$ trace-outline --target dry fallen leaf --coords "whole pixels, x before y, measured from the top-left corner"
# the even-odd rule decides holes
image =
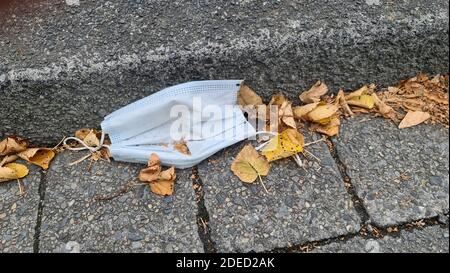
[[[374,104],[375,104],[378,110],[378,111],[383,117],[388,118],[395,122],[398,122],[397,113],[393,108],[387,105],[387,104],[380,100],[376,94],[377,93],[373,93],[372,96],[374,100]]]
[[[258,95],[251,89],[247,85],[243,84],[242,84],[238,93],[238,104],[242,106],[251,105],[262,105],[263,103],[262,98]]]
[[[148,163],[148,167],[140,171],[139,178],[140,181],[149,183],[150,188],[153,193],[164,196],[173,194],[174,186],[176,178],[175,170],[174,166],[164,171],[161,171],[161,162],[156,153],[152,153]]]
[[[148,167],[140,171],[139,176],[139,180],[141,181],[145,181],[149,182],[152,181],[157,180],[158,177],[161,171],[161,163],[159,158],[156,153],[152,153],[148,162]]]
[[[343,108],[344,112],[345,115],[350,116],[354,116],[354,114],[352,110],[350,108],[345,97],[345,94],[343,90],[339,90],[338,93],[338,94],[335,100],[335,105],[339,105]]]
[[[270,167],[269,162],[263,156],[259,155],[253,146],[248,143],[238,154],[232,164],[231,169],[236,176],[238,176],[241,181],[247,183],[253,183],[258,177],[267,175],[269,171]]]
[[[10,180],[19,179],[24,177],[29,174],[28,168],[24,165],[16,163],[9,163],[4,166],[5,167],[0,167],[0,182],[5,182]]]
[[[13,162],[19,158],[17,155],[7,155],[9,156],[5,156],[1,159],[0,163],[0,167],[8,163],[9,163]]]
[[[99,150],[100,154],[101,154],[101,158],[102,158],[109,162],[112,161],[109,159],[113,157],[112,156],[110,150],[107,148],[103,148]]]
[[[54,158],[55,154],[53,150],[48,148],[30,148],[18,154],[19,157],[29,162],[38,166],[39,166],[45,170],[48,169],[50,163],[53,158]]]
[[[345,96],[346,101],[347,100],[351,100],[352,98],[361,96],[367,94],[369,90],[369,87],[366,85],[363,86],[357,90],[350,93]]]
[[[270,105],[275,105],[279,107],[281,107],[283,103],[285,103],[287,101],[284,95],[282,94],[276,94],[272,96],[270,101],[269,104]]]
[[[255,120],[255,122],[258,118],[260,120],[267,121],[269,118],[269,114],[270,109],[265,105],[244,105],[246,106],[241,106],[242,111],[246,114],[249,121],[251,120]]]
[[[430,116],[427,121],[433,124],[439,123],[448,128],[449,124],[448,90],[448,76],[437,75],[430,80],[425,74],[419,74],[418,76],[400,82],[394,86],[388,88],[378,94],[379,99],[398,112],[427,112]]]
[[[303,151],[304,139],[303,135],[298,132],[297,130],[288,128],[284,131],[271,139],[269,143],[262,150],[261,154],[265,156],[268,161],[271,162],[283,158],[289,157],[295,154],[299,153]]]
[[[281,113],[281,119],[284,124],[292,128],[296,129],[297,127],[296,123],[294,119],[294,115],[293,113],[292,106],[291,102],[285,101],[287,102],[283,103],[280,109]]]
[[[13,136],[11,136],[6,138],[0,142],[0,156],[2,156],[14,154],[25,150],[28,146],[28,141],[25,140],[21,138]]]
[[[368,109],[372,109],[374,106],[375,105],[373,97],[370,95],[363,95],[359,96],[355,96],[350,98],[352,99],[347,99],[347,104],[349,105],[356,106]]]
[[[187,148],[186,141],[182,140],[181,140],[173,143],[173,148],[177,151],[183,154],[188,155],[190,156],[191,154],[188,147]]]
[[[88,128],[87,128],[83,128],[78,130],[75,132],[75,137],[80,139],[82,140],[93,130]]]
[[[98,147],[100,145],[100,141],[95,130],[91,130],[82,140],[90,147]]]
[[[318,106],[313,110],[307,114],[307,118],[311,121],[322,124],[330,123],[331,117],[335,115],[339,109],[339,107],[335,105],[331,104],[323,104]]]
[[[278,107],[278,124],[280,128],[279,129],[281,130],[285,128],[283,125],[285,125],[288,127],[296,129],[297,127],[296,123],[294,119],[294,114],[292,108],[292,103],[285,98],[282,94],[279,94],[272,96],[271,100],[269,103],[269,107],[276,106]]]
[[[323,125],[319,124],[313,124],[310,128],[310,130],[316,132],[324,134],[331,137],[339,134],[340,125],[340,121],[338,117],[332,117],[329,123]]]
[[[161,172],[159,177],[156,181],[150,182],[150,188],[153,193],[163,196],[170,195],[172,195],[174,190],[175,179],[176,179],[175,169],[176,168],[173,167]]]
[[[426,91],[424,94],[424,96],[430,100],[435,102],[439,104],[447,105],[449,104],[449,100],[448,93],[445,93],[433,91]]]
[[[314,109],[318,106],[319,102],[314,102],[316,103],[310,103],[305,105],[294,107],[293,112],[294,112],[294,116],[296,119],[300,119],[305,116]]]
[[[15,170],[14,170],[10,168],[4,167],[0,167],[0,182],[4,182],[12,180],[18,178]]]
[[[328,92],[328,88],[325,84],[320,81],[317,81],[309,90],[301,93],[299,97],[302,102],[307,103],[311,103],[318,102],[320,101],[320,97],[324,95]]]
[[[75,137],[85,142],[87,146],[92,147],[96,147],[100,145],[100,141],[101,131],[97,131],[96,129],[83,128],[78,130],[75,133]],[[106,138],[104,144],[108,144],[106,140]]]
[[[401,129],[411,127],[419,124],[422,123],[430,118],[430,114],[426,112],[418,111],[409,111],[400,123],[398,128]]]

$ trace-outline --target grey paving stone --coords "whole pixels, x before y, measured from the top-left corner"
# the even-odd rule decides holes
[[[380,226],[385,226],[408,222],[415,219],[433,217],[449,211],[449,152],[448,129],[438,126],[422,125],[400,130],[392,123],[382,118],[371,118],[360,116],[343,123],[340,136],[333,140],[340,159],[346,167],[357,194],[363,201],[373,223]],[[400,179],[402,174],[408,176],[410,179]]]
[[[33,165],[29,165],[29,175],[21,180],[26,191],[25,195],[20,197],[18,183],[13,181],[0,183],[0,253],[11,252],[33,252],[33,246],[38,212],[39,198],[39,186],[41,179],[41,175],[40,168]]]
[[[307,164],[307,172],[297,166],[292,159],[284,159],[272,163],[269,175],[263,178],[269,194],[265,193],[261,184],[245,185],[230,170],[231,163],[245,143],[240,143],[215,155],[210,159],[199,165],[199,174],[203,181],[205,194],[205,205],[209,213],[212,240],[216,243],[217,251],[226,252],[268,251],[280,247],[285,247],[310,241],[322,239],[358,231],[360,220],[346,191],[340,174],[325,144],[321,143],[308,149],[321,159],[321,165],[311,159]]]
[[[311,252],[322,253],[449,253],[449,232],[448,228],[442,228],[438,226],[432,226],[421,230],[401,231],[399,234],[386,236],[380,239],[368,239],[357,237],[351,239],[345,242],[334,242],[327,245],[316,248]]]
[[[40,247],[40,252],[203,252],[203,247],[199,238],[196,222],[197,208],[194,199],[190,170],[178,171],[175,192],[171,197],[160,197],[149,192],[146,186],[137,186],[131,191],[124,195],[108,201],[93,201],[93,197],[99,194],[107,195],[117,191],[119,187],[137,176],[143,165],[132,164],[99,162],[92,165],[91,171],[87,170],[88,162],[83,162],[73,166],[68,166],[69,163],[81,157],[83,153],[64,152],[58,155],[51,167],[48,174],[45,201],[41,226]]]

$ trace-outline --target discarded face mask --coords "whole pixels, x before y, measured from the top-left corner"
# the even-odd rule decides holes
[[[107,116],[101,124],[103,133],[109,135],[112,144],[108,147],[113,158],[117,161],[121,161],[137,163],[146,163],[153,152],[159,155],[162,164],[182,168],[192,167],[222,149],[257,134],[256,130],[246,119],[241,109],[237,104],[237,96],[242,80],[212,80],[191,82],[170,87],[137,101],[114,112]],[[190,155],[186,155],[174,149],[173,142],[182,140],[190,151]]]

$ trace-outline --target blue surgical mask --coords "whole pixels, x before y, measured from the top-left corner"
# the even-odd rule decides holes
[[[170,87],[137,101],[118,110],[105,117],[101,125],[103,132],[109,135],[112,143],[109,147],[112,157],[117,161],[140,163],[146,163],[152,153],[158,154],[163,165],[173,166],[177,168],[188,168],[193,166],[217,152],[244,139],[256,135],[256,130],[246,119],[237,102],[237,96],[242,80],[212,80],[191,82]],[[191,154],[187,155],[175,150],[172,143],[183,139]],[[208,109],[215,109],[216,115],[208,115]],[[176,109],[182,109],[183,115],[176,115]],[[201,102],[200,108],[196,102]],[[173,129],[181,128],[179,131]],[[217,112],[222,112],[218,116]]]

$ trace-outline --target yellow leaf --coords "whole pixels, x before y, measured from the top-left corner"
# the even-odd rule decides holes
[[[331,117],[339,110],[339,106],[330,104],[326,104],[324,105],[320,105],[318,106],[313,110],[307,114],[308,119],[314,122],[318,122],[322,123],[324,122],[319,122]]]
[[[10,163],[18,159],[19,157],[16,155],[10,155],[3,157],[1,161],[0,162],[0,167],[8,163]]]
[[[18,154],[19,157],[29,162],[38,166],[39,166],[45,170],[48,169],[50,163],[53,158],[54,158],[55,154],[53,150],[48,148],[30,148]]]
[[[333,117],[327,124],[323,125],[317,124],[313,124],[310,129],[313,131],[324,134],[330,136],[334,136],[339,134],[340,125],[340,121],[338,117]]]
[[[88,128],[84,128],[77,130],[75,133],[75,137],[80,139],[83,140],[85,139],[83,138],[87,138],[86,137],[92,130]]]
[[[285,95],[279,94],[275,94],[277,95],[273,95],[269,103],[269,105],[276,105],[280,107],[283,106],[281,105],[287,101],[285,97],[283,96]]]
[[[300,119],[306,115],[318,106],[319,102],[314,102],[316,103],[311,103],[301,106],[294,107],[293,112],[294,112],[294,116],[296,119]]]
[[[270,140],[270,141],[263,149],[261,153],[265,156],[268,161],[271,162],[283,158],[289,157],[295,154],[299,153],[303,151],[304,139],[303,135],[300,134],[297,130],[293,129],[287,129]]]
[[[17,153],[23,151],[27,148],[29,142],[21,138],[13,136],[6,138],[0,142],[0,156],[9,155]]]
[[[10,180],[19,179],[24,177],[29,174],[28,168],[24,165],[16,163],[9,163],[4,166],[5,167],[0,167],[0,182],[5,182]]]
[[[16,171],[10,168],[4,167],[0,167],[0,182],[4,182],[19,178],[16,176]]]
[[[368,109],[372,109],[374,106],[374,100],[372,96],[370,95],[360,95],[362,96],[357,96],[353,97],[349,100],[347,100],[347,104],[354,106],[356,106]]]
[[[238,104],[242,106],[251,105],[262,105],[263,103],[262,98],[246,85],[242,84],[238,93]]]
[[[302,102],[307,103],[311,103],[318,102],[320,101],[320,97],[324,95],[328,92],[328,88],[325,84],[320,81],[318,81],[307,91],[302,92],[299,97]]]
[[[236,176],[238,176],[241,181],[247,183],[252,183],[260,176],[265,176],[269,173],[270,166],[267,160],[263,156],[259,155],[252,145],[247,144],[238,154],[232,164],[231,169]]]
[[[18,179],[22,178],[28,175],[29,171],[27,167],[25,165],[17,163],[9,163],[4,166],[7,168],[9,168],[14,170]]]
[[[355,91],[352,92],[346,95],[345,98],[346,100],[350,100],[355,97],[358,97],[364,95],[368,93],[369,89],[367,85],[364,85],[364,86]]]
[[[422,123],[430,118],[430,114],[426,112],[418,111],[409,111],[403,119],[399,125],[399,129],[401,129],[411,127],[419,124]]]
[[[97,132],[96,134],[95,130],[91,130],[86,136],[83,140],[89,147],[98,147],[100,145],[100,141],[98,137],[97,136]]]

